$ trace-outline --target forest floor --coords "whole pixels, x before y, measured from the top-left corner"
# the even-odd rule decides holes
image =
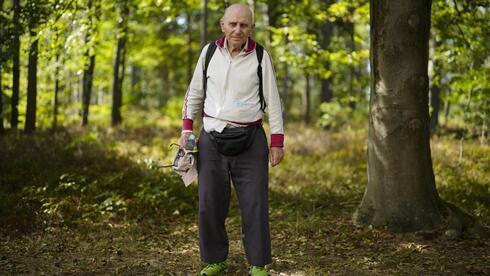
[[[180,179],[169,170],[155,169],[153,165],[170,163],[175,150],[166,146],[177,140],[178,124],[166,119],[147,120],[153,125],[136,124],[142,118],[134,118],[117,129],[97,127],[82,130],[74,127],[56,132],[40,131],[31,137],[11,132],[0,139],[0,274],[105,274],[195,275],[202,265],[199,257],[197,225],[197,184],[185,188]],[[268,267],[273,275],[490,275],[490,241],[479,239],[446,240],[442,235],[394,234],[382,229],[360,228],[352,225],[351,218],[362,197],[366,182],[366,129],[346,127],[336,131],[325,131],[299,125],[290,125],[287,132],[286,158],[281,165],[270,170],[270,209],[273,263]],[[442,198],[464,209],[487,226],[490,222],[490,146],[476,138],[464,140],[462,151],[459,138],[447,132],[431,140],[437,187]],[[248,270],[240,235],[240,213],[233,195],[227,226],[230,242],[228,265],[230,275],[246,275]]]

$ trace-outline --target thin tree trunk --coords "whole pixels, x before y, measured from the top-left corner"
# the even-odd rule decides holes
[[[207,43],[208,38],[207,37],[207,19],[208,15],[207,10],[207,0],[202,0],[201,2],[202,6],[201,23],[201,48],[203,48]]]
[[[161,71],[159,75],[163,78],[162,79],[163,89],[160,91],[166,91],[166,94],[169,95],[169,74],[167,65],[163,65],[163,67],[161,67]],[[158,107],[161,108],[165,105],[165,99],[166,95],[163,93],[159,93],[158,96]]]
[[[116,54],[114,62],[113,88],[113,94],[112,117],[112,125],[114,126],[122,122],[122,118],[120,109],[122,104],[122,85],[121,80],[124,73],[121,69],[122,65],[122,57],[124,54],[125,40],[124,38],[120,38],[117,45],[116,50]]]
[[[355,87],[354,83],[356,78],[360,77],[357,74],[356,68],[357,67],[353,66],[349,69],[349,92],[350,96],[349,103],[349,107],[353,109],[353,111],[356,107],[356,102],[355,98],[357,97],[361,98],[361,95],[355,92]],[[355,26],[353,21],[352,21],[344,23],[346,24],[346,28],[348,32],[350,37],[349,44],[349,49],[352,53],[356,51],[354,38],[355,36]],[[353,15],[354,11],[352,8],[349,12]]]
[[[310,102],[311,88],[310,79],[311,81],[310,75],[306,73],[305,76],[305,88],[304,101],[303,99],[304,105],[304,121],[307,125],[308,124],[310,123]]]
[[[255,1],[253,0],[247,0],[248,5],[252,11],[254,14],[255,12]]]
[[[431,0],[406,1],[400,0],[371,0],[371,90],[368,153],[368,184],[362,201],[354,217],[355,222],[362,225],[385,226],[395,232],[415,231],[425,229],[433,229],[442,222],[440,209],[441,203],[435,185],[429,141],[428,78],[427,71]]]
[[[30,36],[35,39],[31,44],[29,52],[28,69],[28,75],[27,98],[26,116],[25,127],[25,132],[29,134],[35,131],[36,125],[36,119],[37,97],[37,71],[38,49],[38,43],[37,34],[31,26]]]
[[[133,64],[132,66],[131,64],[131,93],[134,95],[136,95],[140,93],[139,85],[140,79],[140,68],[137,66]]]
[[[444,123],[447,125],[449,117],[451,103],[448,101],[446,101],[444,113]]]
[[[89,27],[86,34],[85,39],[85,45],[88,46],[85,55],[85,59],[89,60],[89,64],[84,70],[83,78],[82,103],[82,126],[88,125],[89,108],[90,106],[91,98],[93,83],[93,77],[95,65],[95,60],[94,45],[88,45],[90,42],[91,36],[94,31],[94,16],[92,12],[93,0],[89,0],[88,5],[89,22]]]
[[[0,65],[0,134],[2,134],[4,133],[3,110],[3,95],[2,78],[2,65]],[[3,54],[2,51],[0,51],[0,56]],[[1,40],[3,38],[0,38],[0,42]],[[1,46],[0,48],[1,49]]]
[[[332,100],[333,96],[331,85],[332,79],[330,75],[328,78],[322,78],[322,83],[320,96],[320,100],[323,102],[329,102]],[[327,22],[321,27],[322,35],[322,48],[327,50],[330,44],[330,39],[332,36],[332,24],[331,22]],[[329,61],[325,61],[324,65],[323,63],[323,68],[324,68],[326,72],[330,71],[330,63]]]
[[[188,82],[186,83],[190,83],[192,79],[193,73],[193,67],[194,61],[192,49],[193,38],[192,35],[192,18],[190,10],[187,14],[187,20],[188,26],[187,30],[188,38],[188,57],[187,70]]]
[[[3,51],[4,31],[4,23],[3,16],[0,16],[0,134],[4,134],[4,128],[3,107],[3,93],[2,78],[4,59],[3,61],[4,55]],[[0,12],[3,12],[3,0],[0,0]]]
[[[10,124],[12,129],[17,129],[18,125],[18,113],[19,91],[20,69],[20,39],[19,39],[22,27],[20,25],[20,13],[21,11],[20,0],[13,0],[13,23],[14,31],[12,43],[12,73],[13,77],[12,82],[12,90],[11,109],[11,113]]]
[[[270,27],[278,28],[276,27],[278,27],[279,15],[280,15],[273,3],[267,3],[267,25]],[[268,31],[269,34],[267,38],[269,45],[272,43],[273,39],[273,33],[272,31]]]
[[[84,70],[83,82],[82,101],[83,106],[82,115],[82,126],[84,126],[88,125],[89,108],[91,100],[92,89],[93,85],[93,79],[95,64],[95,55],[91,55],[89,58],[89,63],[88,68]]]
[[[333,92],[331,88],[331,75],[327,78],[322,78],[321,83],[321,89],[320,98],[321,102],[330,102],[333,97]],[[332,22],[325,22],[321,27],[321,45],[322,49],[328,49],[330,42],[332,36],[333,30]],[[323,65],[326,72],[330,71],[330,62],[325,61]],[[323,0],[324,3],[328,8],[331,4],[332,0]]]
[[[60,83],[59,76],[59,66],[60,68],[59,61],[59,53],[57,53],[55,58],[56,62],[55,77],[55,86],[53,96],[53,117],[52,126],[53,130],[56,130],[57,128],[58,123],[57,119],[58,113],[58,107],[59,103],[58,99],[59,91],[59,81]]]
[[[119,0],[120,14],[121,21],[118,24],[118,37],[119,37],[116,49],[116,53],[114,61],[113,92],[112,119],[112,126],[120,124],[122,120],[121,112],[122,100],[122,86],[124,78],[125,58],[125,52],[127,29],[127,22],[129,13],[129,9],[128,4],[126,0]]]

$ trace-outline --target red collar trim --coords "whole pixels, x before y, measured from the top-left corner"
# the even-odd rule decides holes
[[[247,48],[245,50],[245,55],[247,55],[254,51],[256,47],[256,43],[253,39],[249,37],[248,40]],[[224,46],[225,40],[225,36],[223,36],[216,40],[215,43],[219,48],[223,48]]]

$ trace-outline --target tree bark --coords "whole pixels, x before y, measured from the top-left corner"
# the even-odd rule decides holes
[[[303,101],[304,107],[304,122],[307,124],[311,123],[310,122],[310,104],[311,86],[310,82],[311,78],[310,76],[307,72],[305,75],[305,92]]]
[[[193,40],[192,33],[192,19],[191,12],[190,10],[187,14],[187,21],[188,27],[187,25],[188,45],[188,53],[187,51],[188,56],[187,65],[187,73],[188,79],[187,83],[190,83],[192,79],[193,74],[194,56],[193,58],[192,45]]]
[[[91,98],[93,83],[93,77],[95,65],[95,55],[94,51],[95,45],[88,45],[90,42],[91,36],[94,31],[94,26],[95,24],[94,19],[96,11],[92,13],[93,0],[88,0],[88,6],[89,26],[85,38],[85,44],[87,47],[85,54],[85,59],[89,61],[88,66],[84,70],[83,78],[82,103],[82,126],[88,125],[89,108],[90,106]],[[95,10],[99,7],[96,5]]]
[[[58,122],[57,118],[58,114],[58,109],[59,103],[58,99],[59,91],[59,81],[60,83],[59,76],[59,70],[60,66],[59,63],[60,59],[59,54],[57,52],[55,60],[56,60],[55,79],[55,86],[53,96],[53,117],[52,126],[53,130],[57,129]]]
[[[11,113],[10,124],[12,129],[17,129],[18,125],[18,113],[19,91],[20,69],[20,39],[19,39],[22,28],[20,24],[20,13],[21,11],[20,0],[13,0],[13,23],[14,31],[12,45],[12,78],[12,90],[11,109]]]
[[[82,126],[84,126],[88,125],[89,108],[91,100],[92,89],[93,85],[93,79],[95,64],[95,55],[91,55],[89,58],[89,63],[88,68],[84,70],[83,82],[82,101],[83,105],[82,116]]]
[[[208,38],[207,37],[207,19],[208,15],[207,10],[207,0],[202,0],[201,2],[202,6],[201,23],[201,48],[203,48],[207,43]]]
[[[0,134],[2,134],[4,133],[3,110],[3,95],[2,78],[2,65],[0,65]],[[0,50],[0,56],[3,54]],[[0,42],[1,40],[3,38],[0,38]],[[0,48],[1,50],[1,46]]]
[[[371,0],[371,89],[368,152],[368,184],[362,201],[354,217],[354,221],[361,225],[386,226],[392,231],[399,232],[433,229],[441,223],[441,203],[435,185],[429,141],[428,82],[427,66],[431,0],[423,0],[406,1],[400,0]]]
[[[4,60],[3,46],[4,42],[4,27],[5,25],[3,21],[3,16],[0,16],[0,134],[4,134],[4,128],[3,107],[3,95],[2,76]],[[3,0],[0,0],[0,12],[3,12]]]
[[[129,13],[129,9],[128,4],[126,0],[119,0],[119,14],[120,20],[118,24],[118,42],[116,48],[116,53],[114,61],[113,89],[112,119],[111,126],[116,126],[122,122],[121,110],[122,102],[122,86],[124,78],[125,62],[125,54],[127,31],[127,22]]]
[[[25,123],[25,127],[24,131],[28,134],[33,133],[36,127],[36,119],[37,97],[37,71],[38,49],[38,43],[37,34],[31,26],[30,36],[35,39],[31,44],[29,52],[28,67],[28,75],[27,96],[26,119]]]
[[[432,70],[433,71],[432,78],[433,79],[432,84],[430,91],[430,105],[432,110],[430,117],[430,130],[431,134],[435,132],[439,124],[439,115],[441,103],[440,92],[441,91],[440,86],[441,74],[440,69],[440,65],[439,61],[435,58],[434,54]],[[434,53],[438,47],[443,43],[434,39],[433,49]]]

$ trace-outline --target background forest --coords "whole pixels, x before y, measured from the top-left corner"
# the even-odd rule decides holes
[[[157,166],[171,162],[174,152],[167,146],[179,138],[182,102],[202,46],[222,35],[217,23],[226,6],[239,1],[195,0],[62,0],[0,1],[0,204],[0,272],[19,273],[151,273],[176,273],[197,271],[200,265],[197,244],[196,205],[196,186],[185,189],[177,176]],[[286,131],[286,158],[280,166],[271,170],[271,214],[273,238],[273,272],[306,275],[327,273],[430,274],[484,274],[490,271],[490,244],[485,240],[460,240],[449,245],[447,241],[416,234],[394,235],[382,230],[357,228],[351,225],[351,215],[361,200],[366,183],[366,146],[370,91],[370,2],[362,0],[274,0],[268,1],[245,1],[255,12],[255,29],[252,36],[272,54],[285,113]],[[432,0],[429,67],[431,144],[437,187],[442,198],[460,207],[486,225],[490,225],[490,149],[487,144],[490,107],[489,1]],[[239,234],[240,217],[235,200],[230,213],[231,267],[240,272],[247,271]]]

